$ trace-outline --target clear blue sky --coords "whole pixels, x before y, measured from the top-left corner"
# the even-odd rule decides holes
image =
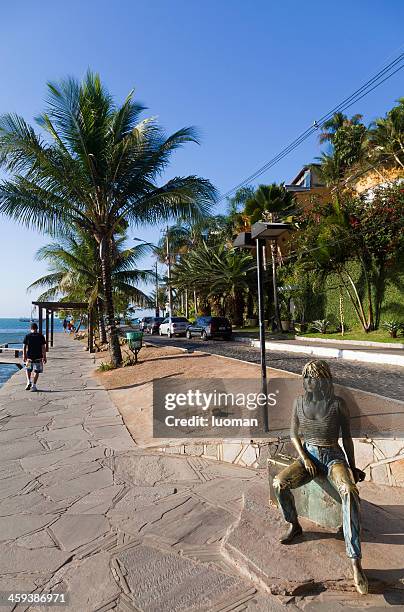
[[[82,77],[88,67],[99,72],[113,95],[120,101],[133,86],[138,98],[148,106],[147,114],[156,115],[169,132],[190,124],[199,127],[203,137],[202,146],[190,145],[175,156],[169,174],[197,174],[211,179],[221,192],[228,190],[274,155],[316,119],[353,91],[397,53],[403,44],[404,3],[400,0],[341,0],[337,2],[310,1],[240,0],[154,0],[150,3],[131,0],[69,0],[65,2],[20,0],[2,5],[0,112],[17,112],[30,121],[43,107],[46,81],[70,75]],[[31,297],[26,294],[27,285],[46,271],[45,265],[33,261],[35,251],[47,239],[0,217],[0,317],[29,315]],[[363,112],[367,121],[385,113],[404,92],[402,72],[353,107],[350,112]],[[289,181],[304,163],[310,162],[320,152],[314,137],[261,178],[261,182]],[[158,228],[144,228],[131,234],[150,240],[158,240]]]

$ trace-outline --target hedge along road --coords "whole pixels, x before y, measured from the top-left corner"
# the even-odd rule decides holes
[[[329,358],[327,360],[330,364],[335,382],[348,387],[376,394],[389,398],[404,401],[404,367],[363,363]],[[197,338],[189,340],[181,337],[169,339],[165,336],[149,336],[145,335],[143,339],[156,345],[175,346],[192,351],[202,351],[216,355],[220,355],[259,364],[260,360],[259,349],[233,341],[212,340],[204,341]],[[314,357],[309,355],[275,351],[277,352],[267,351],[267,366],[286,371],[300,374],[305,363]]]

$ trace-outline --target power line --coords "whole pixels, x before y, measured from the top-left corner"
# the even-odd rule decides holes
[[[404,57],[404,53],[402,53],[385,67],[370,79],[360,88],[322,117],[318,121],[315,126],[311,126],[270,161],[235,187],[222,196],[219,201],[220,201],[235,190],[242,186],[246,183],[252,181],[268,169],[274,165],[298,146],[320,127],[339,110],[344,110],[366,95],[404,66],[404,64],[383,80],[363,94],[364,90],[372,85],[400,62]]]
[[[397,57],[390,62],[353,93],[324,115],[310,127],[303,132],[294,140],[269,161],[237,185],[225,193],[219,198],[218,203],[222,201],[234,192],[257,178],[280,161],[300,145],[322,126],[329,119],[337,112],[341,112],[349,108],[394,75],[404,67],[404,53],[400,53]]]

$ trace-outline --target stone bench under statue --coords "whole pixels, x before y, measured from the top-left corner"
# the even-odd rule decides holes
[[[299,517],[306,518],[315,523],[323,527],[337,531],[342,528],[342,509],[340,496],[325,476],[320,475],[307,484],[293,490],[296,508]],[[269,492],[269,500],[271,504],[277,505],[272,483],[275,476],[282,470],[293,463],[296,459],[287,455],[277,454],[267,460],[268,464]]]

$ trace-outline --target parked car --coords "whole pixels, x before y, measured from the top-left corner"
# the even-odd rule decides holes
[[[145,332],[145,329],[148,323],[151,322],[151,321],[153,317],[149,316],[151,317],[143,317],[140,321],[140,330],[144,332]]]
[[[197,318],[196,322],[189,325],[186,331],[186,336],[189,340],[194,335],[199,335],[204,340],[220,337],[229,340],[232,338],[232,327],[230,322],[226,317],[206,316],[202,316]]]
[[[164,317],[152,317],[150,322],[147,323],[145,327],[145,332],[150,334],[152,335],[158,333],[161,324],[164,320]]]
[[[186,331],[190,323],[185,317],[173,317],[168,317],[164,319],[159,328],[159,332],[160,336],[165,335],[169,337],[176,336],[186,336]]]

